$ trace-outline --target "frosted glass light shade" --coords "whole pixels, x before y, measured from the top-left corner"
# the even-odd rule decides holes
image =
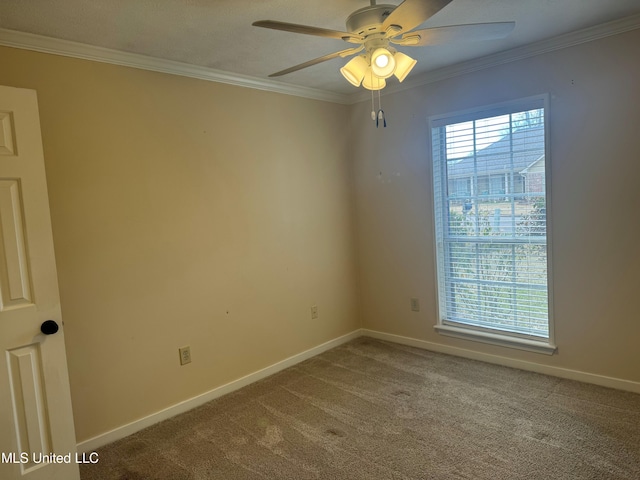
[[[385,48],[379,48],[374,50],[371,56],[371,67],[375,75],[381,78],[387,78],[394,74],[396,67],[396,62],[391,52]]]
[[[381,90],[386,86],[386,82],[384,78],[377,77],[369,67],[366,73],[362,82],[363,87],[369,90]]]
[[[398,79],[400,83],[403,81],[416,64],[417,62],[416,60],[401,52],[396,52],[394,57],[396,64],[396,68],[394,74]]]
[[[368,64],[364,57],[360,56],[356,56],[348,62],[345,66],[340,69],[340,71],[345,78],[354,86],[359,87],[363,79],[368,68]]]

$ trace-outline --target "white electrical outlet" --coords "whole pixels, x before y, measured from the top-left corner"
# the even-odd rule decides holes
[[[318,307],[317,305],[313,305],[312,307],[311,305],[311,319],[318,319],[319,314],[318,313]]]
[[[186,364],[191,363],[191,355],[190,346],[187,346],[179,348],[180,362],[181,366]]]
[[[410,300],[411,310],[415,312],[419,312],[420,310],[420,306],[419,299],[417,298],[411,298]]]

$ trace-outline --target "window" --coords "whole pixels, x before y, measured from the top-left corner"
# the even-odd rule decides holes
[[[536,97],[505,105],[469,112],[430,118],[432,144],[439,312],[440,318],[436,328],[442,333],[547,353],[555,351],[551,337],[548,274],[546,167],[546,97]]]

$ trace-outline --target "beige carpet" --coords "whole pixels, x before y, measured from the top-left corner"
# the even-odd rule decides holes
[[[603,480],[612,479],[640,480],[640,395],[609,389],[430,352],[362,337],[250,386],[100,449],[98,465],[82,465],[82,480],[293,479],[438,479],[542,480],[555,479]]]

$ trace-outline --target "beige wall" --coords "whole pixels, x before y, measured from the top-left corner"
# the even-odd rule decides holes
[[[82,441],[202,393],[359,328],[354,255],[351,185],[345,106],[139,70],[0,47],[0,84],[35,89],[38,94],[77,436]],[[178,346],[191,345],[193,364],[179,367]],[[320,319],[310,320],[310,305],[318,304]]]
[[[382,97],[389,128],[377,129],[371,124],[369,103],[359,104],[350,113],[350,129],[354,147],[356,206],[362,313],[365,328],[496,355],[640,382],[640,315],[638,305],[640,290],[640,89],[640,30],[635,31]],[[554,311],[557,355],[549,356],[444,337],[433,331],[437,316],[433,232],[432,178],[427,139],[427,117],[543,93],[551,95],[549,112],[552,192],[551,209]],[[409,297],[419,296],[423,310],[419,313],[410,312]]]

